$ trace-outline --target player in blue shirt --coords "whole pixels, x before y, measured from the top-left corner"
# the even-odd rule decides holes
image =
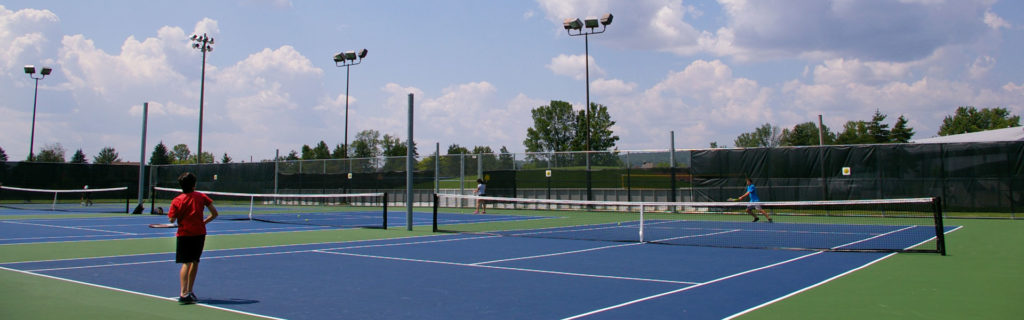
[[[760,221],[756,214],[752,212],[753,208],[759,210],[766,218],[769,223],[774,222],[769,215],[757,202],[761,202],[757,194],[756,188],[754,184],[750,178],[746,178],[746,192],[736,200],[741,200],[749,196],[750,204],[746,208],[746,213],[750,215],[754,218],[752,222]]]

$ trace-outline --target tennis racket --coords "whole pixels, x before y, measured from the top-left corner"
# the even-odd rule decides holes
[[[738,201],[738,199],[736,198],[728,198],[727,201]]]
[[[177,224],[173,223],[164,223],[162,224],[149,224],[149,228],[177,228],[178,226]]]

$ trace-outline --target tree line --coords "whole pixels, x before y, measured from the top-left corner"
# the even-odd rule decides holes
[[[791,128],[781,128],[770,123],[766,123],[750,132],[740,134],[734,141],[735,147],[764,147],[817,145],[820,143],[828,145],[839,144],[863,144],[908,143],[916,132],[908,125],[909,120],[901,114],[891,127],[885,121],[888,116],[876,110],[870,120],[852,120],[845,123],[841,131],[833,131],[822,123],[820,130],[820,138],[818,124],[811,122],[800,123]],[[1020,115],[1011,115],[1006,108],[986,108],[978,109],[972,106],[962,106],[957,108],[953,115],[947,115],[938,129],[938,136],[943,136],[1020,126]],[[711,148],[723,147],[712,141]]]
[[[548,104],[531,109],[533,124],[527,131],[523,144],[529,154],[525,160],[539,163],[554,160],[562,164],[582,165],[586,159],[594,163],[614,162],[617,158],[608,153],[594,154],[588,159],[570,154],[564,155],[551,154],[557,152],[587,150],[587,140],[589,132],[589,151],[614,151],[619,137],[611,130],[615,123],[608,112],[608,107],[597,103],[591,103],[588,110],[576,110],[566,101],[553,100]],[[302,160],[364,158],[380,158],[382,163],[368,162],[363,166],[381,168],[404,168],[404,160],[397,158],[407,155],[407,142],[392,134],[382,134],[376,130],[370,129],[358,132],[349,146],[337,144],[332,148],[323,140],[311,145],[304,144],[298,151],[293,150],[275,160]],[[909,142],[915,132],[904,115],[900,115],[892,124],[886,123],[887,115],[877,109],[869,120],[850,120],[838,132],[822,124],[820,132],[823,144],[868,144]],[[937,135],[942,136],[1020,126],[1020,115],[1011,115],[1007,109],[998,107],[978,109],[972,106],[962,106],[943,119]],[[736,147],[766,147],[819,145],[819,125],[810,120],[785,129],[767,122],[750,132],[740,134],[733,141]],[[154,148],[149,160],[150,165],[183,164],[204,163],[214,163],[214,154],[207,152],[197,155],[192,153],[186,144],[177,144],[170,148],[161,141]],[[496,155],[490,146],[475,146],[470,149],[456,144],[448,145],[447,155],[472,154],[485,154],[485,166],[512,167],[513,156],[504,145]],[[72,156],[70,161],[65,160],[66,150],[59,142],[45,146],[28,161],[49,162],[90,163],[80,148]],[[105,147],[91,160],[98,165],[124,162],[113,147]],[[417,169],[429,170],[434,167],[432,154],[417,163]],[[218,162],[230,164],[233,159],[224,152]],[[9,161],[6,153],[0,147],[0,161]],[[442,167],[450,167],[456,164],[443,162],[452,157],[442,159]],[[711,148],[726,147],[711,141]],[[419,155],[414,142],[414,156]]]

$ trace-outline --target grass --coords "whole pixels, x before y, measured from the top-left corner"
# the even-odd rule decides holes
[[[1024,295],[1024,273],[1020,272],[1024,262],[1024,221],[980,219],[946,219],[946,225],[961,225],[965,227],[947,236],[948,255],[914,253],[898,254],[863,269],[743,315],[741,319],[833,318],[838,319],[963,319],[968,318],[1013,319],[1024,313],[1024,306],[1018,302]],[[177,318],[228,319],[250,318],[243,315],[202,307],[182,306],[166,300],[0,269],[0,309],[6,319],[88,319],[133,318],[166,319]],[[143,239],[0,245],[0,262],[29,261],[168,252],[173,250],[173,238]],[[207,243],[207,250],[433,235],[425,226],[412,231],[363,229],[210,236]],[[626,215],[607,212],[587,213],[559,212],[566,218],[519,221],[501,224],[501,229],[540,228],[585,222],[595,223],[621,221]],[[462,231],[496,229],[494,224],[470,224],[457,227]],[[172,282],[167,292],[174,292],[177,286]],[[507,211],[525,215],[530,211]]]
[[[947,257],[931,254],[898,254],[869,267],[745,315],[741,319],[784,319],[807,318],[854,319],[1019,319],[1024,310],[1020,300],[1024,295],[1024,275],[1021,271],[1024,261],[1024,221],[1000,220],[946,219],[948,225],[963,225],[962,229],[947,235]]]

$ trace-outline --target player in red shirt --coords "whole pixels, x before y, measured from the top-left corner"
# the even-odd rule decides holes
[[[174,198],[168,213],[169,221],[178,224],[178,229],[176,233],[177,244],[176,257],[176,263],[181,263],[182,267],[180,271],[180,292],[178,302],[185,304],[195,303],[198,299],[192,291],[198,270],[198,265],[204,246],[206,231],[205,225],[218,217],[218,212],[209,197],[202,193],[195,191],[197,177],[188,171],[177,178],[183,193]],[[204,218],[204,207],[210,209],[210,216]]]

